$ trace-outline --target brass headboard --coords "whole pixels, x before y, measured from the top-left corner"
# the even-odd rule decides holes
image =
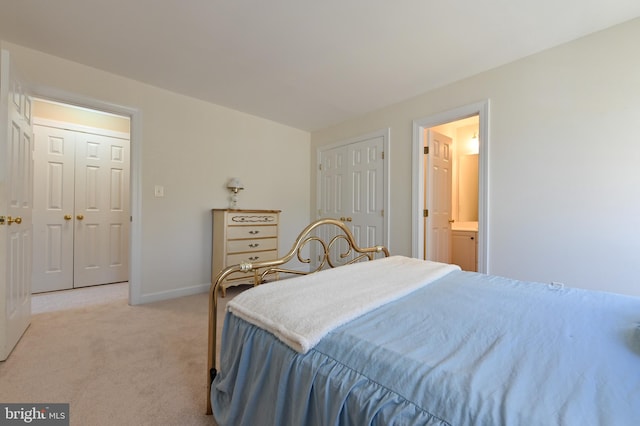
[[[207,378],[208,382],[207,399],[207,414],[211,414],[211,384],[216,373],[217,320],[218,298],[220,286],[227,276],[235,272],[254,273],[257,284],[263,282],[268,275],[277,275],[277,273],[304,275],[316,272],[320,270],[350,264],[364,260],[373,260],[379,254],[389,257],[389,250],[383,246],[378,246],[363,248],[358,246],[351,231],[343,222],[332,219],[320,219],[307,226],[299,235],[289,252],[284,256],[278,259],[253,263],[247,262],[227,267],[220,272],[212,283],[209,294],[208,364]],[[317,244],[318,265],[313,270],[303,271],[286,268],[286,264],[295,258],[303,264],[312,264],[310,256],[303,255],[302,251],[313,242]],[[322,226],[334,228],[329,241],[325,241],[314,233]],[[345,262],[335,262],[341,258]]]

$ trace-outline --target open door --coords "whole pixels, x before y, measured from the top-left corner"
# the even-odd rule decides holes
[[[451,228],[452,206],[451,200],[452,180],[452,139],[428,128],[427,133],[427,148],[425,152],[427,165],[425,174],[426,180],[425,215],[425,255],[424,259],[438,262],[451,263]]]
[[[30,323],[31,305],[32,231],[33,138],[31,126],[31,100],[23,91],[23,86],[17,78],[15,71],[10,62],[9,51],[1,50],[0,55],[0,196],[0,362],[7,358]]]

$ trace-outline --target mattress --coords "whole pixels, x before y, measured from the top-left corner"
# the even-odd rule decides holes
[[[640,299],[613,294],[520,281],[468,272],[454,271],[424,287],[373,310],[331,331],[306,353],[300,354],[265,330],[227,312],[222,337],[221,368],[212,385],[211,400],[215,418],[220,425],[370,425],[411,424],[432,425],[640,425]]]

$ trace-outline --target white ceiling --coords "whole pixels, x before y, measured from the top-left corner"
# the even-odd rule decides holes
[[[640,0],[245,0],[0,0],[0,39],[18,44],[160,87],[306,130],[313,131],[409,98],[432,89],[582,36],[640,16]]]

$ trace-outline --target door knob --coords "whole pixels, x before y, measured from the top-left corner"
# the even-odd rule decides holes
[[[64,215],[64,220],[68,221],[72,219],[72,216],[67,214],[68,215]]]
[[[10,225],[15,222],[17,224],[21,224],[22,220],[22,218],[21,217],[17,217],[13,218],[11,216],[7,216],[7,224]]]
[[[81,214],[80,214],[76,216],[77,220],[83,220],[84,218],[85,217]]]

